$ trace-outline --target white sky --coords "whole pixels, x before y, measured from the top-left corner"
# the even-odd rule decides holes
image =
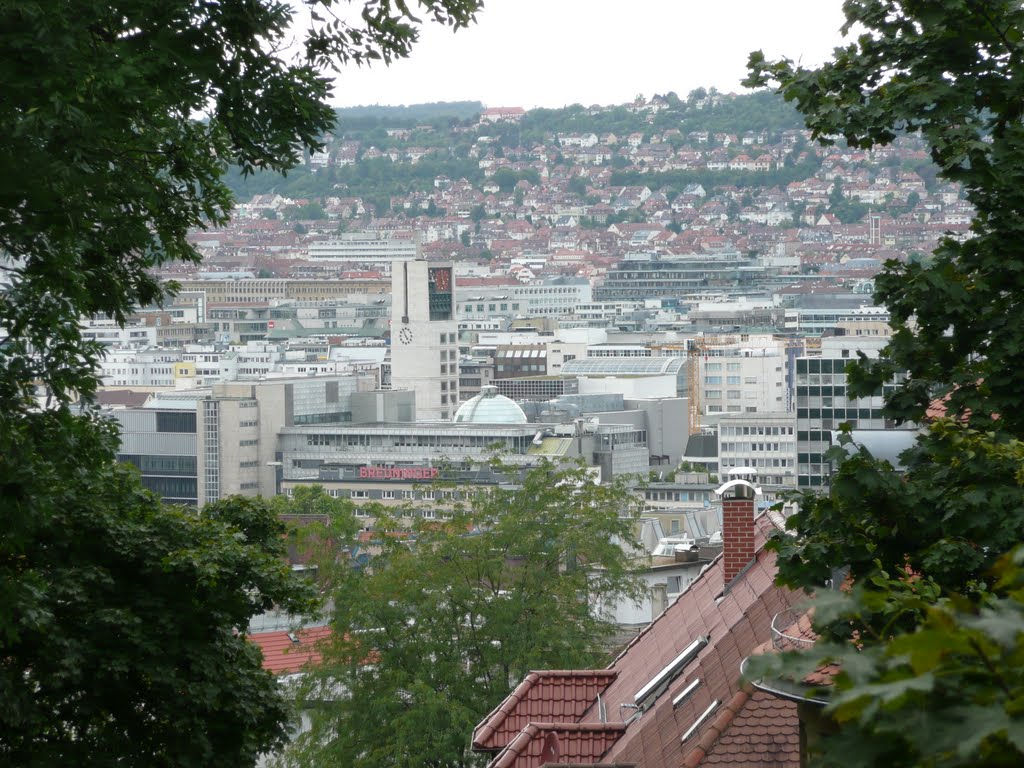
[[[579,102],[585,105],[625,103],[641,92],[646,96],[674,91],[682,97],[695,88],[713,86],[724,92],[740,91],[749,52],[762,48],[769,57],[787,56],[809,65],[820,64],[842,40],[839,30],[843,22],[840,0],[547,0],[487,0],[476,24],[456,33],[432,23],[426,25],[410,58],[386,67],[346,68],[338,78],[333,102],[336,106],[413,104],[436,101],[479,100],[486,106],[557,107]]]

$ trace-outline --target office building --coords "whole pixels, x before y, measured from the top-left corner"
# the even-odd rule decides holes
[[[418,418],[422,420],[449,420],[459,406],[459,366],[458,327],[454,314],[454,277],[452,264],[428,262],[424,260],[406,260],[396,263],[392,275],[392,300],[390,381],[392,389],[409,389],[415,391]]]
[[[914,429],[914,424],[898,426],[883,415],[884,398],[889,386],[881,392],[867,397],[855,398],[848,396],[846,366],[862,352],[870,358],[877,358],[888,339],[868,336],[835,336],[822,338],[820,357],[803,357],[796,360],[797,471],[798,485],[807,489],[828,487],[832,466],[825,454],[832,444],[832,434],[845,422],[855,429],[863,431]]]

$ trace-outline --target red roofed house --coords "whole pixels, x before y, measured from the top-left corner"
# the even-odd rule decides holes
[[[789,609],[803,597],[775,585],[775,555],[763,549],[767,535],[779,522],[773,512],[755,517],[754,486],[741,478],[722,485],[724,552],[605,669],[533,672],[475,728],[472,749],[495,754],[488,768],[538,768],[542,765],[670,767],[727,766],[799,767],[800,763],[799,726],[796,704],[740,684],[741,661],[773,637],[773,617],[792,615]]]
[[[492,123],[502,121],[507,121],[518,122],[525,114],[525,110],[521,107],[496,107],[486,109],[481,113],[480,120],[481,123]]]
[[[317,648],[317,643],[331,634],[330,626],[320,626],[288,631],[257,632],[249,636],[250,641],[259,646],[263,653],[263,668],[278,676],[299,673],[306,664],[320,662],[321,655]]]

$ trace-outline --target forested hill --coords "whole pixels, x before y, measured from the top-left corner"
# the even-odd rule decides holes
[[[367,105],[339,108],[335,110],[340,121],[363,118],[377,119],[381,121],[414,122],[425,120],[433,121],[439,118],[448,118],[463,119],[476,118],[484,110],[480,101],[459,101],[457,102],[435,102],[419,104],[394,106],[388,105]]]
[[[484,141],[495,156],[524,159],[539,146],[559,150],[559,137],[569,134],[617,135],[621,141],[632,135],[642,135],[645,143],[653,136],[664,136],[675,150],[690,143],[694,131],[736,135],[752,132],[774,134],[804,127],[794,108],[776,95],[766,91],[730,96],[698,88],[683,99],[672,93],[654,97],[644,105],[592,106],[572,105],[558,109],[530,109],[518,122],[480,123],[481,102],[443,102],[403,106],[362,106],[337,110],[338,121],[332,136],[327,137],[332,163],[325,171],[313,173],[308,164],[294,169],[287,177],[266,173],[244,178],[232,168],[227,181],[238,201],[273,190],[286,197],[318,199],[339,194],[357,195],[386,207],[385,201],[391,195],[432,188],[436,177],[463,178],[478,186],[485,177],[478,161],[478,141]],[[611,165],[620,171],[628,171],[617,157]]]

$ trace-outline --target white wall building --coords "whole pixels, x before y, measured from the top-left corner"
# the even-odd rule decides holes
[[[407,260],[396,263],[392,272],[391,369],[391,385],[393,389],[410,389],[415,391],[418,418],[422,420],[449,420],[459,406],[458,385],[459,372],[458,329],[454,311],[454,272],[452,263],[436,263],[423,260]]]
[[[777,490],[797,488],[797,455],[796,412],[759,412],[723,415],[719,423],[719,464],[721,473],[724,478],[729,469],[740,467],[756,469],[756,483],[765,490],[764,501],[774,501]]]
[[[728,344],[705,347],[698,359],[701,422],[714,425],[722,414],[786,411],[789,399],[787,393],[789,385],[787,380],[785,341],[766,336]]]
[[[313,243],[308,246],[308,258],[313,261],[325,261],[358,264],[377,264],[389,271],[393,263],[400,260],[416,258],[418,247],[416,238],[393,236],[388,233],[363,232],[343,233],[332,239]]]

